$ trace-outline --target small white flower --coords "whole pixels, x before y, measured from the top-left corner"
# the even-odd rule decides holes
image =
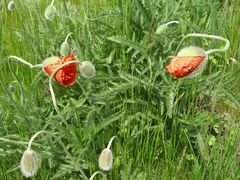
[[[37,155],[34,151],[30,150],[26,150],[23,154],[23,157],[22,155],[20,166],[21,164],[21,170],[22,174],[26,177],[30,177],[36,175],[36,174],[38,170],[39,165],[39,161]]]

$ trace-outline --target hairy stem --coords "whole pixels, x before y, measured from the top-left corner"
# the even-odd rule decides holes
[[[74,34],[70,32],[66,37],[64,42],[67,42],[69,37],[70,37],[70,35]]]
[[[106,179],[106,177],[104,173],[100,171],[97,171],[93,174],[92,175],[89,179],[89,180],[93,180],[93,179],[97,174],[101,174],[103,177],[103,179]]]
[[[15,60],[29,66],[31,69],[36,68],[43,67],[43,65],[41,64],[32,65],[32,64],[28,62],[23,59],[16,56],[9,56],[8,58],[8,62],[9,68],[11,72],[13,75],[13,76],[17,81],[20,87],[21,101],[21,105],[25,104],[24,103],[23,90],[24,89],[22,84],[20,80],[17,76],[11,64],[11,60]]]
[[[116,137],[117,136],[113,136],[110,140],[108,144],[107,149],[110,149],[113,141]]]
[[[217,52],[226,52],[226,51],[230,46],[230,41],[227,39],[219,36],[211,35],[204,34],[192,33],[193,34],[189,34],[183,37],[179,44],[177,48],[176,55],[182,43],[186,38],[191,37],[195,37],[206,38],[220,40],[225,42],[226,43],[224,47],[220,49],[212,49],[206,52],[207,55]]]
[[[166,22],[166,26],[167,26],[171,24],[179,24],[179,21],[171,21],[167,23]]]
[[[54,5],[54,1],[56,0],[52,0],[51,5],[52,7]]]

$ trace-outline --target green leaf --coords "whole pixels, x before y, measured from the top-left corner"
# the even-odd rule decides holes
[[[143,18],[146,24],[149,24],[151,19],[150,18],[148,14],[146,9],[144,7],[141,1],[139,0],[135,0],[135,3]]]

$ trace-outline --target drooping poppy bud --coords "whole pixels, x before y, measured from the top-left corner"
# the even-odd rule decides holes
[[[52,0],[51,4],[45,9],[45,13],[44,14],[46,19],[48,20],[52,20],[54,18],[56,11],[56,9],[54,5],[54,0]]]
[[[108,144],[107,148],[103,149],[99,157],[99,162],[98,160],[99,168],[102,169],[104,171],[108,171],[112,168],[113,164],[113,156],[112,152],[110,148],[111,148],[112,143],[116,136],[113,136],[110,140]]]
[[[162,24],[159,26],[158,27],[156,31],[156,34],[160,35],[161,34],[168,30],[168,26],[171,24],[179,24],[179,21],[170,21],[170,22],[163,24]]]
[[[104,149],[101,153],[99,157],[99,165],[100,169],[105,170],[103,171],[108,171],[112,168],[113,162],[113,157],[112,152],[111,150],[106,148],[107,149]]]
[[[73,63],[65,66],[57,72],[54,76],[55,80],[64,86],[69,86],[75,83],[76,79],[77,70],[76,67],[76,63]],[[67,62],[76,60],[76,57],[72,55],[67,55],[69,56],[61,57],[62,58],[56,57],[51,57],[44,60],[42,64],[43,64],[43,68],[45,72],[49,75],[51,75],[56,68],[61,65]]]
[[[14,7],[16,6],[14,1],[10,1],[8,4],[8,10],[10,11],[16,8]]]
[[[177,78],[181,78],[186,76],[190,76],[189,77],[194,74],[199,73],[204,69],[206,63],[203,62],[206,61],[207,61],[207,56],[204,50],[198,47],[192,46],[184,48],[171,60],[171,62],[166,67],[167,71]],[[202,66],[203,64],[204,66],[204,67]]]
[[[36,153],[32,150],[26,150],[23,154],[22,158],[21,159],[21,164],[20,162],[21,170],[22,174],[26,177],[30,177],[35,175],[37,173],[39,165],[39,161]]]
[[[70,47],[67,41],[69,40],[67,39],[71,36],[69,35],[72,35],[72,33],[69,33],[66,37],[64,41],[64,43],[63,41],[60,47],[60,53],[62,56],[66,56],[70,54]]]
[[[80,73],[83,77],[87,78],[91,78],[95,76],[96,73],[94,65],[89,61],[83,61],[79,67],[80,71]]]
[[[193,46],[191,46],[184,48],[180,51],[179,52],[166,67],[167,71],[171,73],[174,76],[178,78],[187,77],[194,77],[201,73],[206,67],[208,63],[208,55],[209,55],[216,52],[226,52],[230,46],[230,41],[227,39],[219,36],[213,35],[201,34],[195,33],[185,35],[178,46],[177,50],[178,49],[183,41],[187,38],[192,37],[196,37],[213,39],[218,40],[225,42],[225,46],[222,48],[211,49],[207,51],[206,51],[201,48]]]

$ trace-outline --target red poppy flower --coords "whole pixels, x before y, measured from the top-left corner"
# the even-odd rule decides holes
[[[177,56],[172,59],[171,63],[166,66],[167,71],[177,78],[181,78],[186,76],[195,70],[201,63],[205,58],[205,56]]]
[[[75,83],[76,79],[77,70],[76,67],[76,63],[73,63],[65,66],[56,73],[54,77],[56,81],[63,85],[64,87],[69,86]],[[56,56],[54,60],[54,58],[49,61],[51,63],[45,63],[44,66],[44,71],[49,75],[51,75],[56,68],[61,65],[67,62],[76,60],[76,57],[72,55],[69,55],[64,57],[58,58]]]

